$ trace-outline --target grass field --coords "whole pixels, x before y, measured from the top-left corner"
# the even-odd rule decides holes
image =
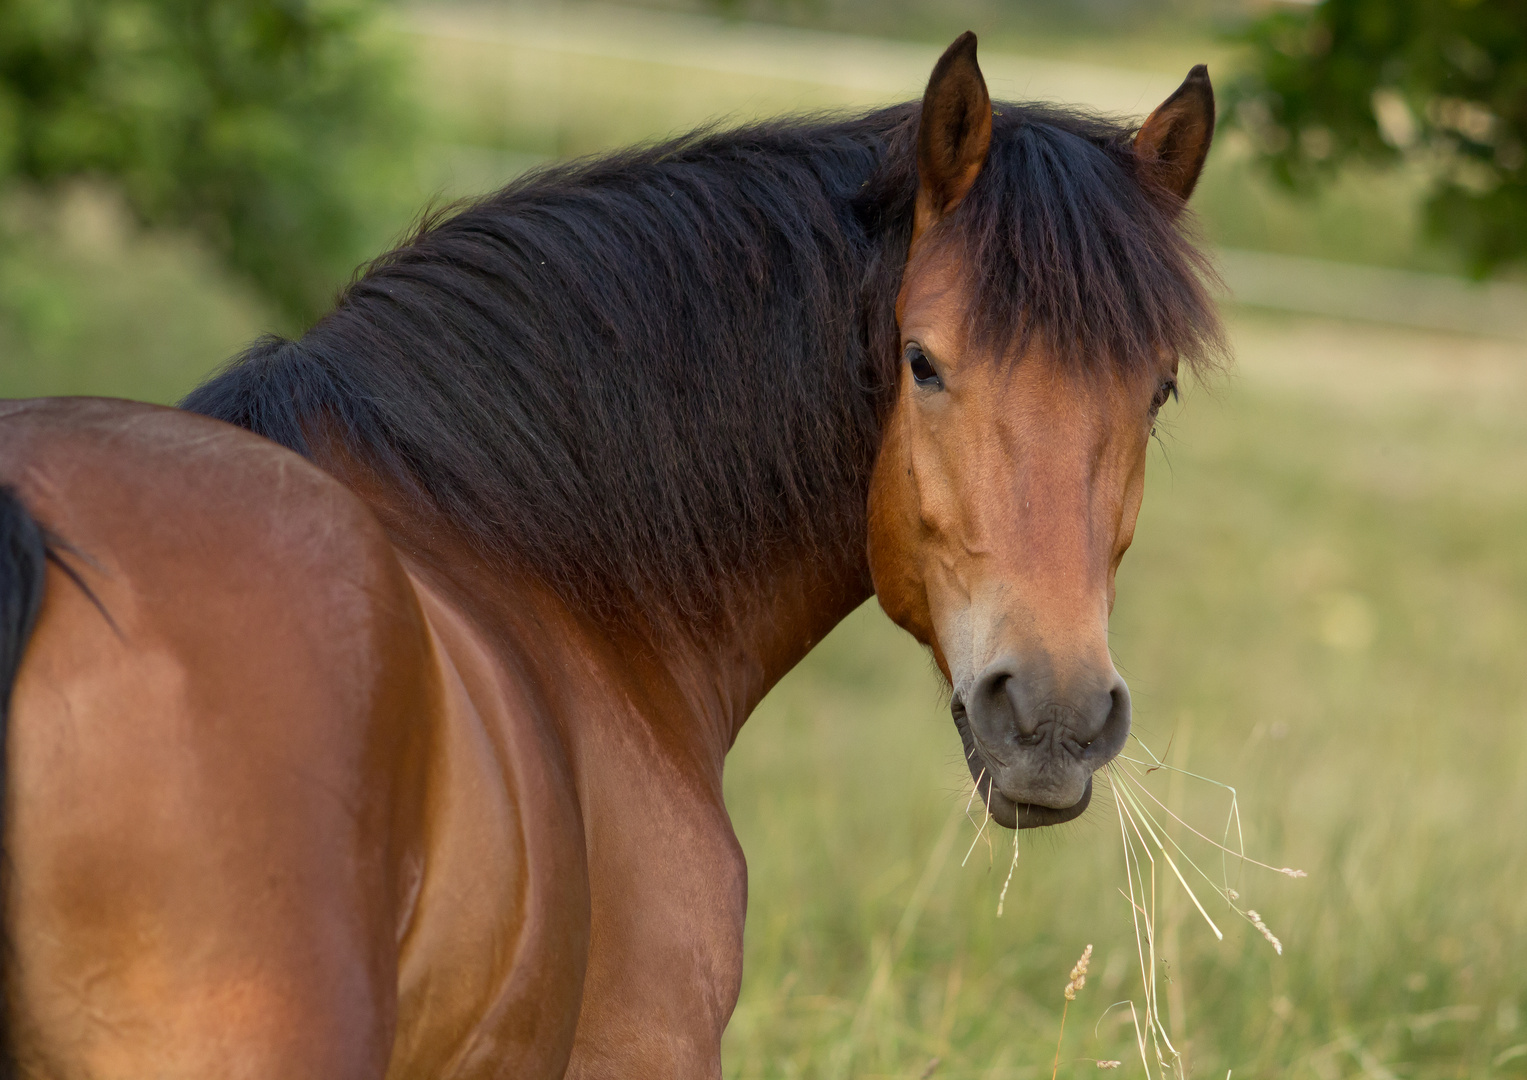
[[[1490,343],[1331,323],[1239,317],[1233,323],[1240,361],[1233,377],[1193,391],[1171,419],[1154,460],[1138,537],[1121,573],[1113,650],[1134,694],[1137,733],[1175,764],[1237,786],[1250,850],[1275,865],[1306,869],[1304,881],[1248,869],[1237,888],[1286,944],[1283,957],[1206,903],[1227,936],[1218,944],[1180,891],[1161,889],[1169,1022],[1197,1076],[1476,1077],[1527,1075],[1527,848],[1527,720],[1522,659],[1527,646],[1527,428],[1527,352]],[[1106,791],[1083,819],[1024,843],[1003,919],[994,913],[1010,850],[1006,835],[958,865],[976,829],[962,821],[947,856],[938,849],[939,832],[967,801],[957,739],[926,660],[871,607],[822,645],[748,723],[731,761],[729,797],[753,874],[746,989],[729,1041],[728,1076],[916,1076],[937,1056],[936,1077],[1049,1076],[1067,972],[1085,944],[1095,943],[1094,977],[1069,1013],[1062,1075],[1087,1075],[1091,1058],[1119,1059],[1139,1074],[1128,1015],[1106,1006],[1140,992],[1117,822]],[[1226,802],[1214,788],[1157,775],[1153,790],[1191,822],[1217,837]],[[933,879],[921,908],[908,909],[931,862]]]
[[[1231,317],[1238,362],[1232,374],[1191,390],[1164,422],[1135,546],[1120,574],[1113,649],[1133,692],[1138,736],[1173,764],[1236,786],[1250,852],[1310,874],[1300,881],[1247,868],[1232,883],[1285,944],[1283,955],[1200,893],[1226,938],[1218,943],[1180,890],[1159,881],[1158,937],[1166,1024],[1194,1076],[1390,1080],[1527,1076],[1527,460],[1527,348],[1478,339],[1243,313]],[[1008,833],[974,841],[958,740],[928,660],[871,605],[851,618],[775,691],[745,729],[729,764],[727,797],[752,870],[745,987],[724,1051],[728,1078],[1041,1078],[1051,1075],[1067,974],[1086,943],[1096,946],[1090,981],[1067,1012],[1059,1075],[1091,1076],[1096,1058],[1124,1062],[1117,1075],[1141,1075],[1128,1011],[1109,1006],[1141,994],[1117,817],[1105,786],[1082,821],[1024,838],[1002,918],[995,913],[1012,850]],[[83,187],[33,213],[0,264],[0,395],[97,392],[171,401],[272,317],[189,240],[126,229],[107,194]],[[801,89],[589,63],[573,69],[582,88],[551,124],[533,96],[547,81],[464,46],[422,43],[421,86],[440,113],[438,152],[421,164],[420,193],[480,188],[540,155],[586,150],[667,130],[705,104],[768,111]],[[1337,223],[1351,229],[1340,249],[1401,265],[1428,265],[1400,211],[1403,177],[1377,193],[1357,182],[1306,209],[1244,188],[1234,156],[1215,159],[1205,189],[1210,232],[1240,244],[1323,253]],[[1222,790],[1158,771],[1150,789],[1187,821],[1217,837],[1227,808]]]

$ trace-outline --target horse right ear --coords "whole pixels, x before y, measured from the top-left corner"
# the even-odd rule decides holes
[[[1215,101],[1206,66],[1201,64],[1194,67],[1179,88],[1149,116],[1134,137],[1133,148],[1141,171],[1148,182],[1186,202],[1194,190],[1208,153],[1215,129]]]
[[[992,107],[985,81],[976,59],[977,37],[967,30],[950,45],[933,68],[923,101],[919,131],[917,160],[919,184],[914,221],[913,240],[946,215],[952,212],[969,192],[986,159],[991,139]]]

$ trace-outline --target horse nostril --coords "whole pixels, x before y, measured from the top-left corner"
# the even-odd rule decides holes
[[[1079,756],[1095,769],[1107,763],[1121,751],[1129,734],[1131,719],[1131,704],[1127,684],[1115,674],[1113,684],[1110,688],[1107,697],[1108,708],[1095,734],[1081,745]]]
[[[988,672],[976,690],[984,707],[1006,711],[1010,709],[1012,704],[1009,695],[1010,674],[1004,671]]]
[[[972,688],[965,703],[972,726],[990,750],[1014,741],[1030,746],[1039,739],[1038,729],[1042,719],[1036,710],[1026,706],[1024,680],[1015,663],[998,661],[986,669]]]

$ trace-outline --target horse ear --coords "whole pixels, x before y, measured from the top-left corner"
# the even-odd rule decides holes
[[[991,137],[992,109],[985,81],[976,59],[977,37],[967,30],[949,46],[933,69],[923,101],[918,138],[917,157],[919,184],[914,223],[914,240],[940,219],[953,211],[968,193],[986,159]]]
[[[1148,117],[1134,138],[1133,147],[1142,173],[1148,182],[1171,193],[1186,202],[1196,186],[1212,141],[1215,123],[1214,96],[1206,65],[1194,66],[1179,88]]]

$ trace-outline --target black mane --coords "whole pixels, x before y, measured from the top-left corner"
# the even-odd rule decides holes
[[[661,145],[538,170],[466,208],[427,219],[412,240],[368,267],[329,314],[298,341],[264,338],[188,397],[182,407],[237,424],[311,456],[309,438],[321,427],[410,493],[423,510],[454,521],[489,559],[510,560],[542,577],[571,602],[608,615],[635,604],[660,617],[705,618],[721,609],[727,585],[805,548],[824,554],[863,543],[866,484],[899,362],[893,307],[908,246],[914,197],[917,105],[904,105],[848,120],[790,120],[687,136]],[[1217,322],[1197,278],[1202,267],[1173,224],[1174,208],[1135,183],[1126,126],[1054,109],[999,105],[989,162],[971,194],[946,225],[966,242],[979,299],[972,316],[987,333],[1039,332],[1078,364],[1132,363],[1167,348],[1195,361],[1217,342]]]

